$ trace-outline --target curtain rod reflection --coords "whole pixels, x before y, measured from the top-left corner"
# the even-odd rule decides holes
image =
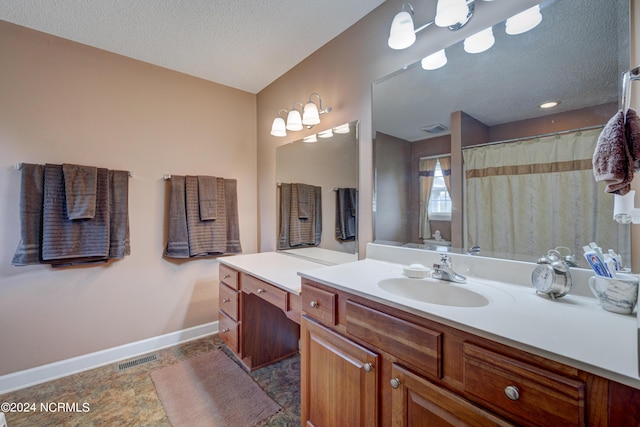
[[[341,188],[337,187],[332,187],[332,191],[337,191]],[[277,187],[281,187],[281,184],[283,183],[277,182]]]
[[[466,149],[488,146],[499,144],[510,143],[540,138],[566,134],[603,128],[605,125],[593,125],[595,126],[590,126],[568,130],[549,133],[516,138],[490,142],[482,144],[477,144],[461,148]]]

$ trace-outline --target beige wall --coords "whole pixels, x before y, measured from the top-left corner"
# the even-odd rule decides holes
[[[410,48],[402,51],[395,51],[387,47],[388,32],[393,16],[400,10],[401,2],[387,1],[346,31],[310,56],[258,94],[258,120],[257,124],[260,225],[259,236],[259,247],[262,252],[276,249],[276,230],[275,151],[276,147],[315,132],[310,130],[289,133],[288,137],[280,138],[269,135],[272,122],[281,108],[289,109],[295,101],[305,102],[313,91],[322,95],[324,105],[331,105],[334,111],[322,117],[321,129],[349,121],[360,119],[359,173],[359,257],[365,257],[365,245],[372,240],[372,186],[373,180],[372,157],[371,84],[405,65],[416,61],[430,53],[457,42],[470,35],[533,5],[540,0],[522,0],[506,5],[502,2],[485,2],[481,3],[483,14],[477,13],[466,27],[456,33],[431,26],[418,35],[416,43]],[[422,2],[416,10],[416,26],[427,22],[418,13],[430,16],[435,15],[435,2],[430,6]],[[495,3],[501,3],[502,12],[494,13],[497,9]],[[434,10],[424,10],[433,5]]]
[[[255,95],[126,58],[0,21],[0,249],[0,375],[148,338],[217,320],[217,260],[201,259],[179,263],[162,259],[165,238],[166,182],[162,174],[205,174],[238,179],[240,237],[245,252],[257,251],[256,99]],[[16,162],[41,163],[75,163],[133,171],[129,191],[132,255],[105,266],[53,270],[47,266],[14,267],[10,263],[19,238],[18,195],[21,174],[13,168]]]

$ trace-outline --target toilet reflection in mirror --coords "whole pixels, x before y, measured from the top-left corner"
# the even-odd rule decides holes
[[[334,259],[345,260],[356,260],[357,242],[358,138],[358,120],[328,129],[324,129],[311,136],[276,148],[276,166],[278,221],[278,250],[329,263]]]

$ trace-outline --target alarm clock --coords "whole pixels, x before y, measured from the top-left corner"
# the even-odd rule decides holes
[[[560,298],[566,295],[570,290],[572,286],[572,282],[569,267],[556,250],[550,250],[545,257],[540,258],[537,262],[538,266],[534,270],[531,276],[532,284],[538,293],[546,295],[553,299]]]

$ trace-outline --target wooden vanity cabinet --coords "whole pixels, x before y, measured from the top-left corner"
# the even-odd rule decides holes
[[[303,310],[302,337],[302,425],[319,427],[339,425],[414,426],[601,426],[605,427],[640,426],[640,391],[551,360],[355,295],[303,278],[302,282]],[[375,384],[363,373],[366,363],[373,363],[368,373],[375,373]],[[375,422],[363,414],[376,413]],[[353,398],[344,394],[348,389]],[[347,419],[354,422],[336,422]]]
[[[299,351],[301,304],[300,297],[263,281],[249,274],[235,270],[224,264],[219,265],[219,335],[247,369],[251,371],[295,354]]]

